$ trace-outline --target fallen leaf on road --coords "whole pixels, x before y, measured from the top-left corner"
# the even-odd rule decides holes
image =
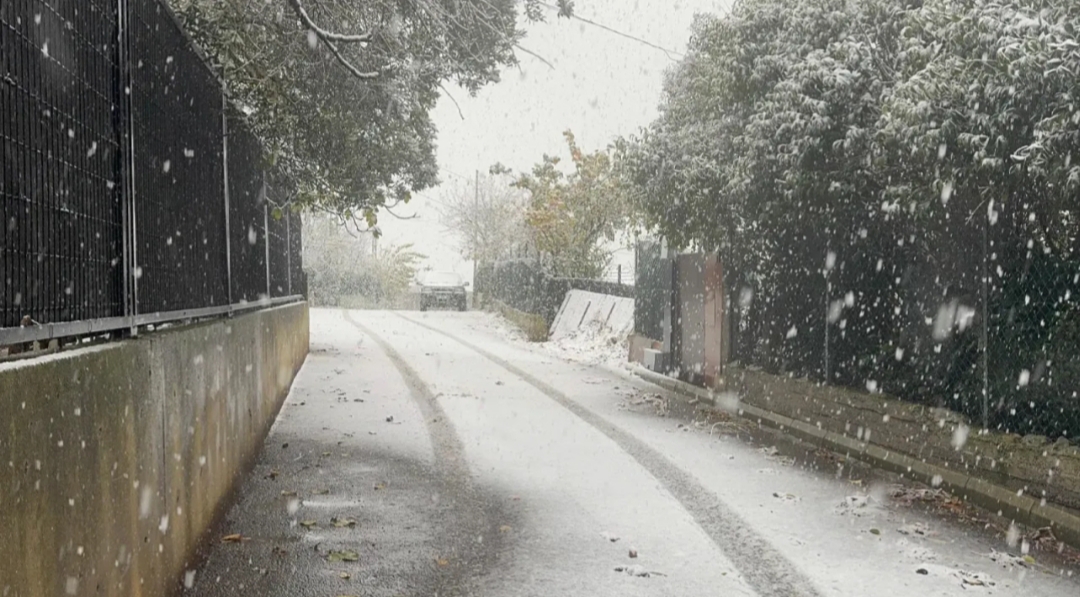
[[[305,520],[299,522],[299,525],[306,528],[313,528],[317,526],[317,521],[313,520]]]
[[[505,384],[501,381],[496,381],[495,384],[501,386]]]
[[[273,480],[277,478],[280,474],[280,472],[275,469],[273,469],[264,477]]]
[[[869,532],[874,535],[880,535],[881,533],[881,531],[879,529],[875,528],[871,528],[870,530],[869,528]]]
[[[295,491],[287,490],[283,490],[282,492],[281,490],[281,495],[285,497],[293,497],[297,496],[297,492]]]
[[[339,574],[339,578],[346,580],[350,579],[351,577],[350,573],[344,572],[340,572]]]
[[[328,555],[328,561],[333,562],[355,562],[359,560],[359,555],[357,552],[349,550],[344,550],[340,551],[330,551]]]
[[[374,486],[375,491],[376,490],[381,490],[386,488],[386,484],[384,483],[379,483]]]
[[[244,538],[241,534],[237,533],[238,534],[231,534],[223,536],[221,540],[222,542],[226,542],[237,543],[241,542]]]
[[[442,558],[436,558],[435,561],[438,567],[445,567],[449,566],[450,563],[448,559]]]
[[[501,525],[499,529],[501,533],[507,533],[511,531],[513,529],[508,525]]]
[[[773,497],[787,503],[794,503],[799,501],[799,499],[796,495],[788,493],[784,493],[774,492]]]
[[[288,552],[284,549],[278,546],[274,546],[271,551],[274,555],[286,555]]]
[[[327,457],[331,455],[331,452],[327,451],[325,452],[323,452],[322,455],[323,457]]]
[[[349,518],[338,518],[334,517],[336,518],[331,518],[331,521],[334,526],[339,528],[352,527],[356,526],[357,522],[355,519]]]
[[[386,418],[386,422],[391,423],[395,422],[394,421],[394,417],[392,415],[387,417]]]
[[[602,532],[601,535],[603,538],[613,543],[619,541],[620,537],[616,535],[606,532]]]
[[[314,495],[327,495],[331,492],[330,491],[329,489],[324,489],[314,492]]]

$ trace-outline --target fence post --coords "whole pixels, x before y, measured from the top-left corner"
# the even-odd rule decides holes
[[[120,71],[118,95],[121,106],[118,128],[120,145],[119,189],[122,215],[122,275],[123,311],[125,316],[132,317],[138,314],[138,284],[137,231],[135,205],[135,187],[134,112],[133,108],[134,78],[132,70],[133,36],[131,27],[132,17],[128,0],[117,0],[118,38],[118,67]],[[137,335],[137,326],[130,326],[129,331],[132,336]]]
[[[233,282],[232,277],[230,205],[228,151],[228,116],[227,112],[228,102],[224,87],[222,93],[222,146],[223,168],[224,194],[225,249],[226,257],[227,290],[228,304],[233,305]]]
[[[287,273],[287,296],[292,296],[292,278],[291,259],[292,255],[291,232],[291,217],[286,213],[285,217],[286,229],[286,237],[285,241],[286,245]]]
[[[982,232],[981,288],[981,304],[982,327],[979,340],[981,352],[982,386],[982,400],[981,409],[983,429],[989,429],[989,398],[988,351],[988,329],[989,307],[988,274],[989,244],[988,233],[990,214],[990,202],[983,219]]]
[[[268,223],[269,219],[268,212],[268,204],[264,200],[263,204],[264,210],[264,227],[263,231],[265,260],[266,288],[266,295],[268,299],[272,297],[271,290],[270,246],[270,239]],[[264,187],[265,185],[265,173],[264,175]]]

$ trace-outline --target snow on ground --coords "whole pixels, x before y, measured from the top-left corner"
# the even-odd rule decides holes
[[[496,314],[484,312],[484,317],[477,322],[476,329],[490,332],[515,344],[528,344],[539,347],[557,357],[570,361],[593,365],[599,365],[624,371],[633,367],[628,361],[629,344],[627,336],[613,330],[598,321],[589,321],[584,323],[581,328],[567,333],[562,338],[539,343],[529,343],[523,332],[512,323]]]

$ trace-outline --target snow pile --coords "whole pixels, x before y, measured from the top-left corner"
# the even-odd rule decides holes
[[[586,321],[581,327],[566,333],[557,339],[542,343],[545,349],[564,359],[589,364],[598,364],[616,368],[628,366],[628,353],[629,349],[627,336],[609,328],[599,321]]]

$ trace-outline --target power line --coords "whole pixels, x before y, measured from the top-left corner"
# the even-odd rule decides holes
[[[584,17],[579,16],[575,10],[569,18],[577,20],[625,38],[645,45],[663,52],[672,60],[676,60],[675,57],[682,58],[685,54],[671,50],[649,41],[621,31]],[[557,11],[560,10],[558,6],[545,2],[539,2],[544,6]]]

